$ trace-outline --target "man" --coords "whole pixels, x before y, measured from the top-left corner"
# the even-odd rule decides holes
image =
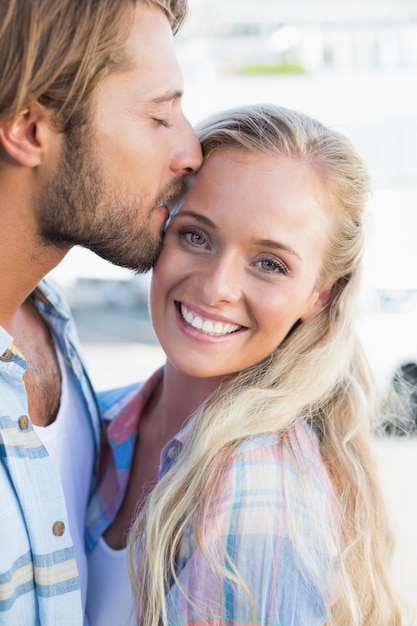
[[[111,262],[143,272],[155,263],[161,243],[161,230],[168,215],[166,203],[180,188],[182,178],[200,166],[201,153],[197,138],[181,110],[182,76],[174,52],[173,37],[185,17],[185,0],[0,0],[0,59],[0,219],[1,231],[0,262],[2,286],[0,305],[0,624],[10,626],[50,625],[57,626],[81,625],[84,619],[86,568],[83,525],[87,501],[96,470],[100,433],[95,399],[79,356],[73,322],[59,295],[43,278],[76,243],[85,246]]]

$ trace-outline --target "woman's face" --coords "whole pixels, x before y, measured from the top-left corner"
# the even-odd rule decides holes
[[[178,369],[192,376],[205,378],[223,376],[242,370],[264,359],[281,343],[298,319],[306,320],[318,312],[328,297],[330,285],[319,285],[318,281],[332,226],[328,197],[322,181],[307,165],[297,161],[228,150],[216,152],[209,157],[190,185],[181,208],[173,218],[166,235],[162,252],[154,269],[151,290],[151,313],[154,329],[169,361]]]

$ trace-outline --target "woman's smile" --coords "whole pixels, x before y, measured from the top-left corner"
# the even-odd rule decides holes
[[[228,335],[242,329],[242,325],[227,322],[223,322],[217,319],[212,319],[208,316],[203,315],[200,311],[197,313],[183,303],[178,303],[178,309],[183,319],[186,323],[204,334],[215,336],[223,336]]]

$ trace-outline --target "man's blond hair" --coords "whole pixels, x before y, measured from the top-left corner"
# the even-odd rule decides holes
[[[178,31],[185,18],[188,0],[0,0],[0,56],[1,62],[0,85],[0,124],[9,119],[13,119],[32,102],[37,100],[52,110],[59,129],[64,130],[74,114],[87,101],[95,87],[106,74],[123,65],[125,61],[124,46],[130,27],[129,9],[140,4],[158,8],[167,16],[174,34]]]

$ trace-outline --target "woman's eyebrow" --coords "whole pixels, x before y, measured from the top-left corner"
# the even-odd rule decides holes
[[[186,217],[190,217],[196,220],[213,229],[217,229],[217,227],[214,222],[213,223],[210,219],[203,215],[190,210],[181,210],[175,215],[178,217],[184,216]]]
[[[273,240],[263,239],[252,239],[253,243],[260,246],[265,247],[277,249],[285,251],[301,260],[301,256],[290,246],[284,243]]]
[[[273,249],[277,249],[281,251],[284,251],[300,260],[302,260],[300,255],[290,246],[282,242],[266,239],[258,239],[254,238],[250,241],[254,244],[261,247],[265,247]],[[203,215],[187,209],[188,210],[181,210],[175,215],[178,217],[182,216],[185,217],[190,217],[211,228],[216,231],[218,228],[214,222],[213,222],[207,217]]]

